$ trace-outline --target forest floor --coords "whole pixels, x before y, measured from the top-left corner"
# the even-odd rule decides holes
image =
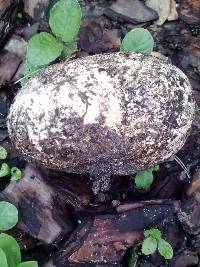
[[[155,175],[154,183],[149,191],[137,191],[134,184],[134,176],[115,177],[109,192],[101,195],[101,202],[97,201],[91,190],[91,185],[88,177],[84,176],[66,174],[48,170],[35,168],[18,157],[16,152],[10,143],[6,126],[6,120],[9,109],[14,97],[20,88],[20,84],[15,82],[21,77],[23,65],[25,61],[26,48],[28,40],[39,31],[48,31],[47,15],[50,7],[55,1],[25,1],[27,5],[20,4],[15,14],[10,33],[1,44],[0,57],[0,145],[6,148],[9,156],[7,162],[12,166],[17,166],[24,171],[24,181],[31,178],[35,182],[31,185],[21,181],[16,186],[12,186],[13,201],[21,197],[19,204],[23,222],[10,232],[20,241],[24,258],[38,260],[40,265],[48,267],[81,266],[110,266],[145,267],[164,266],[179,267],[200,266],[200,119],[200,0],[176,0],[176,7],[169,9],[168,4],[174,1],[164,1],[154,0],[146,2],[165,2],[159,13],[159,23],[156,18],[146,6],[143,1],[131,0],[80,0],[83,14],[83,19],[78,39],[79,50],[74,57],[82,57],[91,54],[105,53],[119,51],[121,40],[127,32],[134,28],[143,27],[148,29],[154,37],[155,43],[154,51],[162,54],[183,71],[188,77],[192,85],[197,107],[196,116],[189,136],[186,143],[177,155],[185,167],[181,166],[176,160],[170,161],[160,164],[160,169]],[[142,236],[143,228],[158,227],[174,249],[174,256],[172,260],[166,261],[157,254],[145,257],[140,254],[140,242],[136,241]],[[94,259],[102,257],[105,252],[92,233],[96,232],[107,244],[106,251],[110,257],[110,261],[97,263]],[[3,193],[10,185],[8,178],[1,178],[0,189]],[[97,243],[96,258],[91,253],[90,243]],[[121,220],[122,215],[127,215],[127,219],[122,225]],[[144,217],[145,209],[149,212],[148,218]],[[23,197],[22,192],[27,191],[27,195]],[[109,233],[113,239],[107,240]],[[137,258],[137,263],[130,257]],[[131,242],[126,244],[127,238]],[[82,233],[87,231],[87,236]]]

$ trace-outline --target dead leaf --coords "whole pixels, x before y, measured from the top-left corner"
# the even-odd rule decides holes
[[[176,8],[176,4],[175,0],[171,0],[170,5],[170,12],[168,16],[168,21],[171,21],[179,19],[178,18],[178,13]]]
[[[159,18],[155,23],[160,26],[167,20],[175,20],[178,18],[178,14],[176,10],[176,4],[175,0],[146,0],[146,6],[147,6],[153,9],[158,13],[159,17]]]

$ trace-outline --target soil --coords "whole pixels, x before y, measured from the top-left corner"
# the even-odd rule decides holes
[[[177,154],[175,159],[161,164],[159,171],[154,173],[154,182],[149,191],[137,191],[134,184],[134,176],[112,177],[112,183],[109,192],[100,194],[96,197],[92,192],[92,185],[88,176],[84,175],[68,174],[45,169],[40,166],[32,166],[18,156],[9,139],[6,124],[7,115],[11,104],[20,87],[20,83],[15,83],[20,77],[25,59],[25,48],[28,40],[39,31],[48,31],[47,15],[50,7],[55,1],[42,1],[38,0],[24,6],[22,0],[18,2],[18,12],[14,4],[15,19],[9,24],[10,30],[2,33],[0,57],[0,145],[6,148],[9,156],[7,162],[12,166],[17,166],[24,171],[24,178],[16,185],[11,185],[8,176],[0,180],[0,198],[8,199],[19,207],[21,217],[20,222],[10,233],[17,238],[23,251],[23,259],[38,260],[40,266],[48,267],[81,266],[101,266],[140,267],[169,266],[173,267],[200,266],[200,170],[200,43],[200,0],[176,0],[177,8],[179,17],[172,21],[165,21],[162,25],[158,25],[153,21],[141,17],[144,12],[139,16],[140,22],[136,21],[127,14],[120,14],[112,10],[112,4],[120,1],[92,0],[79,0],[84,16],[78,40],[79,51],[75,54],[76,58],[94,54],[118,51],[120,46],[120,41],[129,30],[138,27],[146,27],[152,34],[156,44],[154,50],[159,57],[165,56],[188,76],[192,85],[196,104],[196,116],[189,136],[184,146]],[[167,262],[156,253],[148,257],[142,256],[140,252],[143,229],[157,226],[162,232],[165,239],[169,241],[174,250],[174,258]],[[134,5],[134,1],[123,0],[120,4],[128,3]],[[145,1],[140,1],[141,11]],[[36,10],[30,10],[35,5]]]

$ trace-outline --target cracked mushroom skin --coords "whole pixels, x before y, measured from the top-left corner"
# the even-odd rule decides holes
[[[177,152],[184,144],[188,135],[194,115],[195,105],[192,95],[192,88],[187,78],[181,70],[163,60],[150,56],[133,53],[126,54],[118,53],[107,54],[90,56],[53,65],[43,70],[29,81],[18,93],[11,107],[8,119],[8,129],[11,140],[21,156],[28,161],[38,163],[52,169],[57,169],[72,173],[88,173],[92,176],[99,177],[108,177],[112,175],[129,175],[138,170],[144,169],[164,161]],[[100,187],[106,187],[106,178]]]

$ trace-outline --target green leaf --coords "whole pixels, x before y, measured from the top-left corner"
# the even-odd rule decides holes
[[[21,170],[16,167],[12,167],[11,170],[11,181],[17,181],[21,179],[22,178],[22,174]]]
[[[29,261],[21,263],[16,267],[38,267],[38,263],[35,261]]]
[[[161,234],[160,230],[155,228],[150,228],[152,229],[146,230],[144,232],[144,236],[147,237],[151,236],[152,237],[158,240],[161,239]]]
[[[0,160],[3,160],[7,158],[7,152],[5,148],[1,146],[0,147]]]
[[[127,33],[122,42],[120,50],[121,51],[126,53],[127,52],[138,52],[149,55],[153,50],[154,45],[154,41],[152,36],[149,31],[143,28],[136,28]]]
[[[65,47],[64,45],[63,53],[64,57],[70,57],[73,53],[77,51],[77,42],[73,42],[69,43],[66,43]]]
[[[138,189],[145,189],[145,190],[149,189],[151,185],[153,182],[153,176],[152,171],[146,170],[142,171],[137,172],[137,174],[135,178],[135,182],[137,190]]]
[[[155,238],[149,237],[145,239],[142,244],[142,252],[144,255],[148,255],[152,254],[156,251],[157,247],[157,240]]]
[[[8,267],[8,265],[6,255],[2,249],[0,247],[0,266],[3,267]]]
[[[7,163],[3,163],[1,166],[0,171],[0,177],[4,177],[10,174],[10,168],[8,164]]]
[[[20,82],[22,87],[24,85],[28,82],[29,78],[33,77],[35,73],[36,74],[40,69],[41,71],[42,67],[38,67],[38,66],[36,67],[32,66],[26,59],[25,66],[23,73],[23,77],[16,81],[15,84],[19,82]]]
[[[155,166],[150,168],[149,169],[137,172],[135,179],[135,184],[137,189],[145,189],[145,190],[149,189],[153,182],[154,176],[153,178],[153,173],[151,172],[156,171],[159,169],[159,166]]]
[[[79,4],[77,0],[60,0],[54,5],[50,11],[50,15],[49,24],[52,31],[54,35],[62,40],[62,41],[67,42],[72,42],[76,37],[78,33],[80,28],[81,18],[81,9]]]
[[[46,65],[53,61],[61,55],[63,49],[63,45],[60,43],[58,43],[56,39],[50,34],[46,32],[42,32],[38,34],[37,34],[31,38],[28,44],[27,51],[27,60],[33,67],[37,67]]]
[[[6,231],[12,228],[17,224],[18,220],[18,211],[16,207],[12,204],[8,202],[2,201],[0,201],[0,231]]]
[[[171,259],[173,256],[173,249],[169,243],[163,239],[160,239],[158,242],[158,250],[161,256],[162,256],[167,260]]]
[[[3,233],[1,234],[0,235],[0,247],[6,255],[7,260],[8,264],[9,267],[16,267],[21,261],[21,257],[20,248],[17,242],[12,236]]]

